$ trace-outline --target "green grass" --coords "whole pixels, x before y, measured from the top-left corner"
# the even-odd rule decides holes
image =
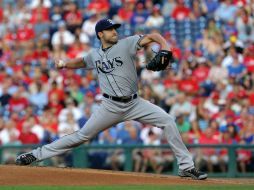
[[[202,185],[181,185],[155,186],[149,186],[145,185],[135,186],[131,185],[129,186],[84,186],[80,187],[72,186],[66,186],[62,187],[58,186],[56,187],[42,186],[35,187],[35,186],[19,186],[14,187],[0,186],[0,190],[187,190],[215,190],[250,190],[254,189],[254,185],[225,185],[221,186],[217,185],[210,185],[206,186]]]

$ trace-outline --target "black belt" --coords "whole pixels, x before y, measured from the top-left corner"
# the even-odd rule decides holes
[[[132,100],[137,98],[139,96],[137,94],[133,94],[132,96],[123,97],[119,97],[111,96],[107,94],[103,93],[103,95],[105,98],[110,99],[114,101],[127,103],[128,102]]]

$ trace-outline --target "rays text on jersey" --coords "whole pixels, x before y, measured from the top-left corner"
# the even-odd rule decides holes
[[[122,62],[121,57],[116,57],[110,60],[103,61],[101,60],[97,60],[95,61],[98,74],[99,73],[101,72],[105,74],[111,73],[116,67],[121,67],[123,64],[123,60]]]

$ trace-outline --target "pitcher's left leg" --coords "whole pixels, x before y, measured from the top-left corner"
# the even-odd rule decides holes
[[[135,120],[139,121],[143,123],[148,123],[154,126],[160,127],[164,130],[164,134],[166,137],[177,159],[177,162],[179,166],[179,171],[184,171],[199,172],[195,169],[194,165],[194,161],[193,163],[192,157],[182,140],[173,117],[166,113],[164,110],[157,106],[141,98],[138,98],[130,111],[126,114],[125,119],[130,120]],[[201,172],[198,176],[191,176],[184,173],[184,174],[180,173],[178,174],[184,177],[190,177],[198,179],[205,179],[208,175]]]

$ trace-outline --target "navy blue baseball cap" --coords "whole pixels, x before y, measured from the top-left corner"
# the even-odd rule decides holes
[[[114,23],[114,21],[110,19],[101,19],[103,20],[99,20],[96,24],[95,29],[95,31],[98,38],[98,32],[102,32],[104,30],[111,28],[118,28],[122,25],[118,23]]]

